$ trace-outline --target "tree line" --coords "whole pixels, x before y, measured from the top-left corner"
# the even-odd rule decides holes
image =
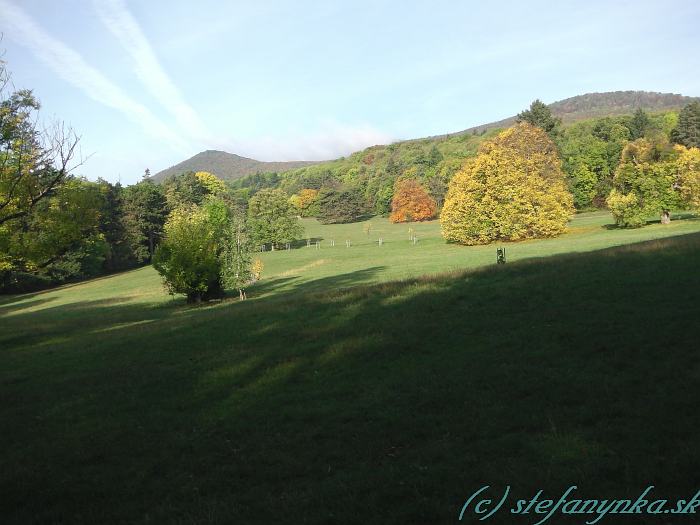
[[[336,161],[279,174],[258,174],[227,184],[209,172],[186,172],[155,185],[147,170],[141,182],[125,187],[99,179],[93,182],[74,174],[83,160],[76,157],[80,137],[64,125],[37,126],[40,104],[30,90],[9,91],[4,63],[0,66],[0,291],[19,292],[153,263],[172,293],[183,293],[193,301],[219,296],[226,287],[236,288],[243,299],[246,285],[259,277],[262,265],[251,257],[254,250],[283,247],[304,235],[299,217],[315,217],[324,224],[353,222],[382,213],[395,222],[421,221],[439,216],[446,240],[468,244],[556,235],[562,231],[574,210],[608,207],[620,227],[639,227],[654,213],[667,223],[672,209],[700,207],[700,103],[692,102],[679,111],[649,115],[640,109],[632,115],[593,119],[564,126],[539,99],[518,116],[518,124],[509,129],[373,147]]]

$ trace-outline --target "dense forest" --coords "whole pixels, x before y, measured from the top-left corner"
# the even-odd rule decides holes
[[[348,187],[361,194],[369,211],[375,214],[390,214],[395,181],[400,178],[412,178],[422,183],[441,208],[448,183],[467,158],[475,156],[481,143],[494,137],[501,129],[497,128],[487,131],[475,129],[469,133],[371,147],[342,159],[280,173],[259,173],[236,180],[228,185],[243,201],[263,188],[278,187],[291,196],[305,189],[320,189],[327,186]],[[627,142],[646,136],[659,140],[671,141],[671,132],[677,126],[678,112],[672,111],[649,114],[640,110],[635,114],[587,119],[564,126],[559,120],[549,132],[559,149],[564,171],[577,209],[584,210],[603,206],[612,185],[612,178],[623,148]]]

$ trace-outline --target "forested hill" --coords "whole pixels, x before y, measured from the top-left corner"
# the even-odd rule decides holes
[[[162,182],[172,176],[191,171],[204,171],[212,173],[224,180],[232,181],[250,174],[270,172],[281,172],[320,163],[317,161],[264,162],[217,150],[208,150],[199,153],[188,159],[159,172],[152,177],[155,182]]]
[[[590,118],[630,114],[639,108],[649,112],[676,110],[699,98],[670,93],[664,93],[641,91],[614,91],[616,92],[589,93],[569,98],[549,104],[548,105],[554,115],[561,118],[564,123],[570,123]],[[502,120],[473,127],[450,135],[457,135],[465,133],[471,133],[475,130],[485,130],[508,127],[515,123],[516,115]]]
[[[611,116],[630,114],[639,108],[649,112],[676,110],[697,98],[677,94],[640,91],[618,91],[602,93],[591,93],[577,96],[549,104],[553,114],[561,118],[565,124],[594,117]],[[207,150],[154,175],[153,181],[162,182],[169,177],[190,171],[207,171],[226,181],[233,181],[249,175],[268,173],[280,173],[318,164],[324,164],[324,161],[308,161],[264,162],[221,151]],[[438,139],[507,127],[515,123],[514,116],[503,120],[473,127],[460,132],[428,137],[428,139]],[[423,141],[427,139],[412,139],[404,142]]]

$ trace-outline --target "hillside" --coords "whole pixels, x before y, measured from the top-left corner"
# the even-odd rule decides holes
[[[566,124],[594,117],[623,115],[633,113],[638,107],[650,112],[676,110],[697,98],[676,94],[639,91],[618,91],[602,93],[591,93],[573,97],[549,104],[554,114],[562,118]],[[309,166],[324,164],[333,161],[308,161],[264,162],[221,151],[207,150],[173,166],[159,172],[153,176],[153,181],[160,182],[171,176],[190,171],[209,171],[224,180],[231,181],[259,173],[285,172]],[[398,145],[411,142],[440,139],[468,134],[478,131],[486,131],[509,126],[515,122],[515,116],[502,120],[473,127],[459,132],[397,142]]]
[[[161,182],[172,176],[191,171],[206,171],[214,174],[224,180],[232,181],[247,175],[258,173],[286,171],[319,163],[319,161],[264,162],[217,150],[207,150],[157,173],[152,177],[154,181]]]
[[[654,112],[676,110],[698,98],[678,94],[641,91],[614,91],[616,92],[590,93],[568,98],[563,100],[548,104],[553,114],[561,118],[565,124],[596,117],[615,116],[633,113],[636,109],[640,108],[648,112]],[[456,135],[473,132],[475,130],[486,130],[507,127],[515,123],[516,115],[502,120],[472,127],[457,133],[448,135]]]

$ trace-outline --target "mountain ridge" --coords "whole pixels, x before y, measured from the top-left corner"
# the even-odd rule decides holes
[[[666,111],[679,109],[685,105],[700,98],[671,93],[626,90],[628,91],[593,92],[564,99],[548,104],[554,115],[560,117],[565,125],[589,118],[630,114],[639,108],[649,112]],[[208,171],[224,180],[232,181],[256,173],[283,172],[323,163],[328,161],[291,161],[265,162],[218,150],[206,150],[155,174],[152,178],[155,182],[162,182],[172,176],[189,171]],[[468,128],[460,131],[420,138],[397,141],[397,143],[439,139],[510,126],[516,121],[516,115],[504,119]]]
[[[667,111],[678,109],[691,102],[700,100],[700,97],[695,97],[672,93],[628,90],[624,91],[598,92],[587,93],[553,102],[547,105],[555,116],[560,117],[565,125],[590,118],[609,116],[616,116],[633,113],[636,109],[640,108],[648,112]],[[454,136],[477,131],[506,127],[516,123],[517,114],[507,118],[485,124],[474,126],[460,131],[427,137],[429,139]],[[605,100],[613,103],[600,103]]]

